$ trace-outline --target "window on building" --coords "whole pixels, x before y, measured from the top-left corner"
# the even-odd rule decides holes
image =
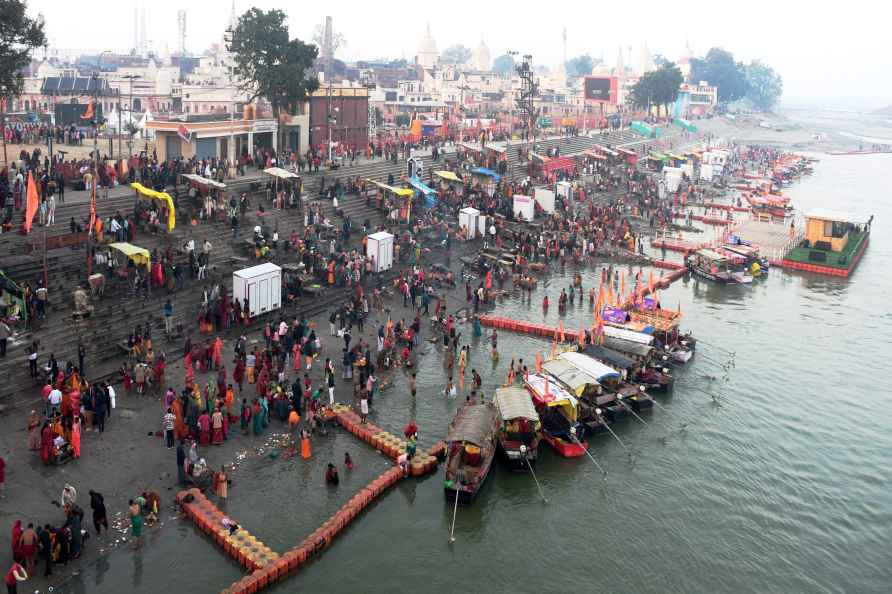
[[[846,223],[833,221],[824,221],[824,230],[823,234],[825,237],[842,238],[846,235],[848,225]]]

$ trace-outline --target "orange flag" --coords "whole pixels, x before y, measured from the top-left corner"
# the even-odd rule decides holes
[[[565,332],[563,323],[562,320],[559,324],[559,333],[560,341],[563,342],[565,341]]]
[[[536,372],[537,374],[541,374],[542,370],[542,358],[541,354],[537,351],[535,361],[535,366]]]
[[[652,271],[653,270],[649,271],[648,282],[648,288],[650,293],[653,293],[654,289],[654,284],[653,273]]]
[[[81,120],[88,120],[93,119],[94,115],[94,109],[93,102],[92,98],[88,101],[88,105],[84,113],[80,117]]]
[[[26,233],[30,232],[32,225],[33,219],[39,207],[39,199],[37,189],[33,175],[30,171],[28,174],[26,211],[24,225],[24,229]]]
[[[607,300],[607,304],[611,306],[615,305],[615,297],[613,292],[612,285],[611,285],[608,290]]]
[[[622,301],[625,295],[625,275],[624,271],[621,271],[620,284],[620,300]]]
[[[585,332],[585,328],[581,327],[578,334],[578,342],[579,346],[584,346],[585,342],[584,340]]]

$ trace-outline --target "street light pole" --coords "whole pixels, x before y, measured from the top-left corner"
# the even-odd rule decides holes
[[[121,77],[129,81],[130,85],[129,91],[130,93],[129,102],[129,119],[128,130],[129,136],[128,145],[128,149],[132,154],[132,144],[133,112],[133,81],[142,77],[139,75],[133,74],[129,74]]]

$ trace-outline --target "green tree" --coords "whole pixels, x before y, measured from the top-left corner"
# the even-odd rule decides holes
[[[632,89],[632,102],[637,106],[649,110],[655,104],[658,108],[667,106],[676,101],[680,86],[683,81],[683,77],[678,67],[673,62],[665,62],[661,67],[644,75]]]
[[[583,54],[567,61],[565,67],[568,77],[573,78],[577,78],[590,75],[594,67],[595,63],[594,59],[588,54]]]
[[[774,69],[758,60],[753,60],[746,68],[746,73],[748,84],[748,91],[746,96],[760,109],[764,111],[770,111],[781,97],[783,90],[783,82],[781,76],[774,71]]]
[[[466,63],[472,57],[472,51],[464,45],[458,44],[446,48],[442,53],[440,57],[440,62],[446,64],[461,65]]]
[[[21,94],[23,83],[22,71],[29,63],[32,50],[46,44],[42,17],[33,20],[26,15],[26,2],[19,0],[0,0],[0,97],[15,97]]]
[[[691,78],[693,82],[706,81],[710,84],[718,87],[718,101],[723,102],[734,101],[746,95],[748,88],[747,78],[744,65],[735,61],[732,53],[721,48],[714,47],[710,49],[704,59],[692,59],[692,74]]]
[[[262,96],[270,102],[275,120],[279,123],[279,114],[290,112],[311,93],[318,88],[318,80],[310,73],[317,55],[317,48],[298,39],[290,39],[286,22],[286,16],[283,11],[275,9],[265,12],[255,6],[239,17],[238,25],[233,33],[230,51],[235,55],[233,73],[239,81],[240,89],[249,94],[248,102]],[[278,125],[279,138],[278,147],[284,146],[284,126]]]
[[[507,75],[512,73],[515,66],[514,57],[508,54],[503,54],[495,59],[492,68],[494,72],[503,75]]]

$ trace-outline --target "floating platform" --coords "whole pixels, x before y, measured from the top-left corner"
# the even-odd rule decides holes
[[[762,256],[768,259],[773,266],[783,266],[783,261],[785,256],[793,246],[797,244],[801,236],[795,233],[791,238],[790,227],[781,223],[775,223],[752,220],[738,222],[733,232],[739,238],[758,247]]]
[[[656,238],[651,240],[651,246],[655,248],[665,249],[671,251],[685,253],[695,251],[704,247],[709,244],[689,241],[682,239],[658,239]]]

